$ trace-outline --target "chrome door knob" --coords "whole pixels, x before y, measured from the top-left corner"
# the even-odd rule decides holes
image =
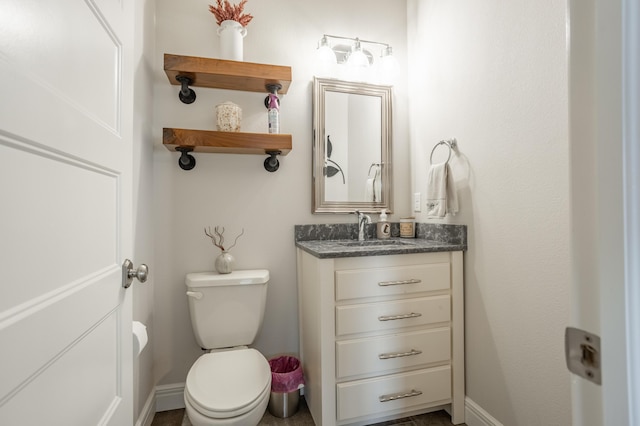
[[[129,288],[135,278],[142,283],[146,282],[148,277],[149,269],[146,264],[142,264],[136,269],[134,269],[133,264],[129,259],[126,259],[123,264],[122,269],[122,284],[124,288]]]

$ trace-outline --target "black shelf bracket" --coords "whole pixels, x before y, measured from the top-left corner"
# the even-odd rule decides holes
[[[265,88],[267,89],[268,93],[277,94],[278,91],[282,89],[282,85],[278,83],[275,83],[271,84],[266,84]]]
[[[196,98],[196,94],[194,90],[188,87],[194,82],[190,77],[183,75],[179,75],[175,78],[181,85],[181,89],[179,93],[179,98],[182,102],[186,104],[190,104],[194,102]]]
[[[280,104],[280,99],[277,95],[277,92],[282,89],[282,85],[278,83],[274,83],[276,84],[268,84],[264,87],[266,88],[268,93],[276,95],[277,103],[279,107]],[[269,105],[270,101],[269,96],[266,96],[264,102],[265,108],[269,109]]]
[[[195,167],[196,163],[196,158],[188,153],[193,152],[194,148],[192,147],[176,147],[175,150],[181,152],[181,155],[178,160],[178,164],[181,169],[186,170],[191,170]]]
[[[270,156],[265,159],[264,163],[264,167],[266,171],[272,172],[276,172],[279,168],[279,161],[276,157],[281,154],[281,153],[280,149],[276,151],[269,151],[265,152]]]
[[[174,149],[181,153],[178,162],[179,167],[184,170],[192,170],[196,165],[196,160],[194,156],[189,153],[194,152],[194,147],[179,146]],[[280,165],[277,156],[282,154],[282,151],[278,150],[272,151],[265,151],[268,156],[265,160],[263,164],[265,169],[270,172],[274,172],[278,170]]]

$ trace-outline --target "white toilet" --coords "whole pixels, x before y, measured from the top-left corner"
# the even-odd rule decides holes
[[[198,358],[188,373],[185,386],[184,397],[188,417],[194,426],[233,425],[249,426],[258,424],[267,408],[271,391],[271,373],[269,363],[260,352],[247,346],[253,342],[262,325],[265,308],[269,270],[246,270],[223,274],[214,272],[194,273],[186,274],[186,284],[192,325],[197,342],[204,349],[210,351]]]

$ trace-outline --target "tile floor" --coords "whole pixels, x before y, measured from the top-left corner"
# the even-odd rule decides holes
[[[435,412],[388,422],[379,423],[374,426],[453,426],[448,415],[444,410]],[[315,426],[315,425],[303,398],[301,398],[298,412],[290,417],[285,419],[274,417],[267,411],[260,422],[258,426]],[[151,426],[192,426],[184,412],[184,409],[180,409],[156,413]]]

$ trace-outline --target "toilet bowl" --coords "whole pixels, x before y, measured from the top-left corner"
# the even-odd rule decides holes
[[[241,348],[222,352],[216,352],[205,354],[198,358],[188,373],[185,389],[185,403],[188,416],[194,426],[233,425],[244,426],[257,424],[263,415],[269,400],[271,385],[271,374],[268,362],[261,353],[253,349]]]
[[[192,323],[197,343],[204,349],[210,351],[199,357],[188,372],[185,385],[184,398],[187,415],[194,426],[254,426],[258,424],[267,408],[271,392],[271,371],[268,361],[260,352],[247,346],[252,343],[262,324],[269,275],[267,270],[237,271],[223,275],[210,272],[188,274],[186,279]]]

